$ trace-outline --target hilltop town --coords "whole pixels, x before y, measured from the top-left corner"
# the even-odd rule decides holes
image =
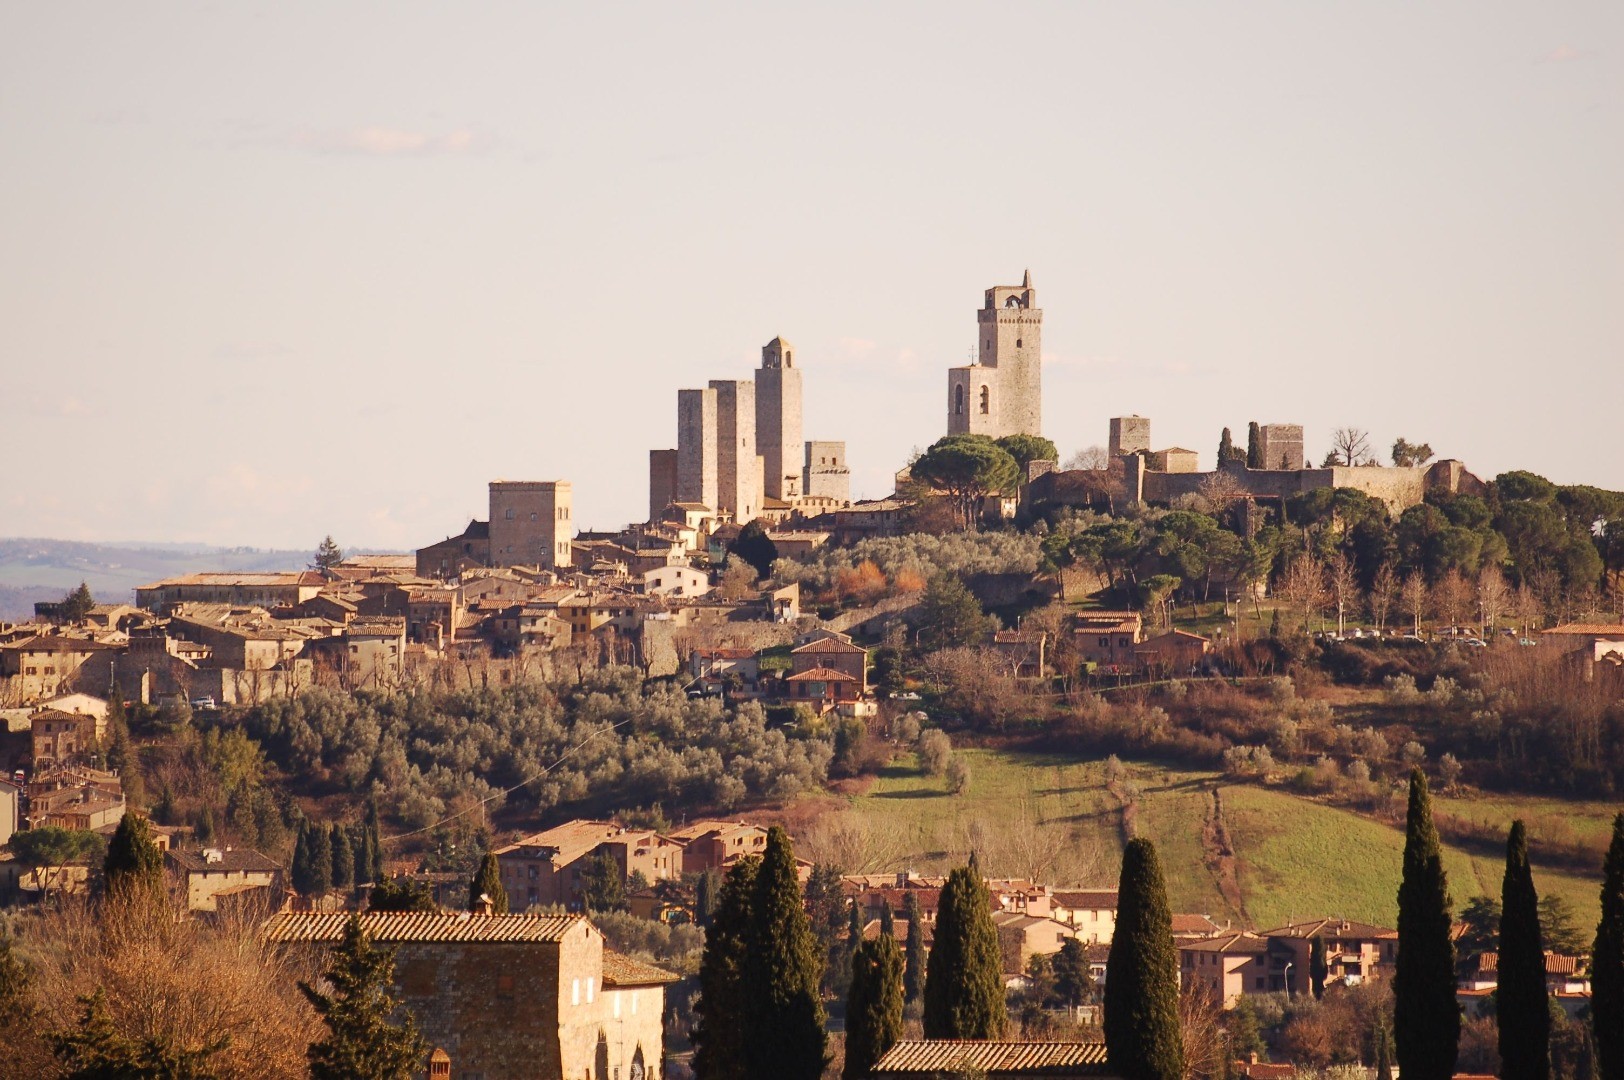
[[[1043,436],[1042,312],[1031,272],[982,294],[975,362],[948,368],[941,437],[896,469],[885,498],[853,500],[846,440],[805,438],[803,378],[820,378],[819,360],[775,335],[752,376],[676,389],[675,445],[648,449],[647,519],[605,532],[578,529],[568,461],[519,461],[488,485],[488,516],[410,553],[349,556],[328,536],[298,571],[198,570],[101,597],[82,586],[0,630],[0,1020],[9,1075],[43,1075],[101,1054],[191,1055],[200,1072],[71,1075],[293,1075],[319,1059],[344,1076],[347,1032],[329,1016],[348,962],[389,998],[367,1028],[411,1076],[786,1076],[1137,1076],[1107,988],[1161,984],[1185,1077],[1381,1076],[1418,1045],[1393,986],[1404,956],[1441,949],[1445,1008],[1460,1027],[1445,1075],[1501,1073],[1508,997],[1537,991],[1555,1076],[1591,1076],[1622,958],[1599,953],[1624,902],[1603,890],[1604,855],[1624,867],[1624,832],[1612,807],[1624,779],[1624,494],[1511,471],[1490,478],[1403,437],[1382,454],[1364,429],[1213,417],[1213,453],[1155,443],[1150,416],[1100,416],[1101,445],[1063,450]],[[1513,964],[1515,904],[1501,895],[1519,865],[1532,894],[1534,976]],[[1448,883],[1435,939],[1416,936],[1415,852]],[[183,1019],[137,1018],[127,991],[149,979]],[[795,1051],[729,1031],[744,1009]]]

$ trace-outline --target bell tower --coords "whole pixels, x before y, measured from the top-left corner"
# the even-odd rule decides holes
[[[1041,435],[1041,315],[1028,269],[1020,286],[995,286],[984,291],[984,305],[977,313],[976,364],[949,369],[948,434],[985,434],[995,438],[1018,433]]]

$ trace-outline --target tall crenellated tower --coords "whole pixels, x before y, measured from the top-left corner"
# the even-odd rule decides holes
[[[949,369],[948,434],[983,434],[996,438],[1018,433],[1041,435],[1041,314],[1028,270],[1020,286],[995,286],[985,291],[983,308],[977,311],[977,363]]]
[[[762,364],[756,375],[756,441],[763,463],[763,495],[789,503],[801,494],[802,418],[803,391],[801,370],[794,365],[794,347],[781,337],[776,337],[762,348]]]

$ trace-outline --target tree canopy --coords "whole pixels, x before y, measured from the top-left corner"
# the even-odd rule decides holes
[[[936,927],[925,976],[923,1021],[926,1038],[1001,1039],[1007,1020],[1000,951],[987,887],[978,869],[973,866],[954,868],[940,894]]]
[[[298,985],[328,1029],[327,1037],[310,1045],[308,1055],[312,1080],[409,1080],[420,1068],[428,1048],[410,1014],[398,1022],[391,1019],[399,1003],[389,992],[394,968],[394,951],[373,946],[358,917],[350,917],[342,941],[331,951],[323,978],[330,992],[302,982]]]
[[[1125,847],[1119,885],[1117,918],[1110,949],[1104,1006],[1104,1032],[1111,1069],[1125,1080],[1182,1080],[1185,1063],[1179,1015],[1178,955],[1171,933],[1171,917],[1163,875],[1153,843],[1137,837]]]
[[[1011,453],[988,436],[980,435],[950,435],[936,442],[911,465],[911,474],[915,480],[927,484],[949,497],[955,505],[959,526],[966,529],[973,528],[979,515],[980,502],[988,495],[1013,491],[1018,483],[1020,468]]]
[[[1430,798],[1424,773],[1418,768],[1412,771],[1401,884],[1398,895],[1399,950],[1394,978],[1394,1042],[1400,1074],[1410,1080],[1451,1080],[1456,1062],[1460,1017],[1456,998],[1453,944],[1451,940],[1451,904],[1438,834],[1432,818]]]

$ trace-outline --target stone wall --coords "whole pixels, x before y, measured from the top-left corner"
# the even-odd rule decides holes
[[[718,451],[716,439],[717,396],[715,389],[684,389],[678,391],[678,430],[677,501],[697,503],[715,511],[718,504]]]
[[[763,495],[783,501],[789,501],[804,491],[800,466],[803,445],[802,424],[803,395],[802,372],[793,363],[794,347],[781,338],[776,338],[762,349],[762,365],[756,376],[756,440],[763,462]]]
[[[716,396],[716,425],[714,439],[717,450],[717,502],[712,506],[733,515],[736,524],[745,525],[759,514],[761,506],[762,466],[757,452],[755,383],[749,380],[711,380],[709,386]]]
[[[850,501],[850,475],[846,455],[846,445],[844,441],[811,440],[804,443],[803,493],[807,496],[836,499],[841,505]]]

